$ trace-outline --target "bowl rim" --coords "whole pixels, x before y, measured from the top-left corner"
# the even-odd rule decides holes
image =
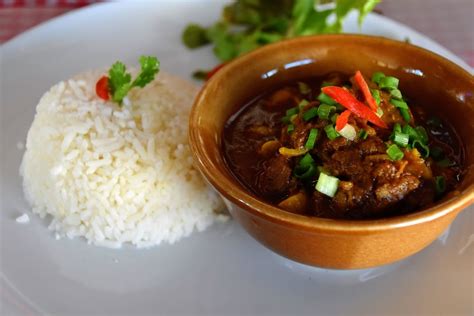
[[[196,164],[203,175],[210,183],[224,198],[237,205],[246,211],[254,215],[268,220],[274,223],[314,232],[355,233],[362,233],[372,231],[386,231],[420,224],[436,220],[453,212],[457,214],[474,202],[474,183],[469,184],[462,192],[456,191],[449,193],[447,197],[434,205],[416,212],[392,217],[370,220],[356,220],[332,219],[301,215],[287,212],[257,198],[244,188],[229,170],[231,179],[214,168],[208,168],[213,164],[206,153],[205,146],[198,146],[200,129],[194,127],[197,123],[199,116],[199,108],[207,93],[207,89],[227,73],[235,70],[243,64],[269,51],[275,50],[283,46],[298,42],[322,41],[339,38],[352,39],[360,42],[369,41],[378,41],[388,45],[396,46],[402,49],[411,49],[420,52],[433,58],[451,71],[472,81],[472,76],[468,71],[451,61],[435,53],[415,45],[378,36],[354,34],[332,34],[330,35],[317,35],[294,38],[267,45],[244,55],[231,61],[211,78],[203,87],[196,97],[189,118],[189,144]]]

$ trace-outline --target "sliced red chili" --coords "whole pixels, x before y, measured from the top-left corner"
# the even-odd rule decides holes
[[[377,111],[377,104],[371,93],[367,83],[364,78],[360,71],[358,70],[355,74],[354,78],[356,83],[358,87],[362,92],[365,99],[370,108],[374,111]]]
[[[333,86],[322,87],[322,91],[333,99],[356,115],[382,128],[388,128],[387,124],[382,120],[368,107],[359,101],[348,91],[340,87]]]
[[[348,122],[348,120],[351,114],[351,111],[347,110],[345,110],[337,117],[336,122],[336,128],[335,126],[336,131],[340,131]]]
[[[96,94],[102,99],[107,101],[108,99],[109,101],[109,79],[107,76],[103,76],[97,81],[96,86]]]

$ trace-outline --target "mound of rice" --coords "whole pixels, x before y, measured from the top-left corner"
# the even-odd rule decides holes
[[[225,219],[220,213],[224,208],[221,200],[213,190],[208,187],[194,167],[187,141],[188,115],[197,89],[188,82],[161,72],[155,80],[143,89],[132,89],[122,107],[100,100],[95,93],[95,84],[104,72],[96,71],[83,74],[53,86],[40,100],[33,123],[28,133],[26,148],[20,171],[23,178],[25,194],[34,212],[43,217],[49,214],[52,218],[50,229],[55,230],[58,237],[69,237],[84,236],[89,243],[110,247],[119,247],[126,241],[140,247],[148,247],[165,241],[171,243],[196,231],[202,231],[215,221]]]

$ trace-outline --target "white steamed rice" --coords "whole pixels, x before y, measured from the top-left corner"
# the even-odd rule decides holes
[[[98,71],[83,74],[53,86],[41,99],[37,107],[35,117],[28,134],[25,152],[20,172],[23,177],[25,194],[34,212],[43,217],[49,214],[53,217],[49,227],[62,237],[84,236],[89,243],[110,247],[118,247],[127,242],[145,248],[165,241],[171,243],[196,231],[203,231],[216,220],[226,219],[218,213],[224,209],[221,199],[205,183],[194,166],[187,141],[188,115],[197,89],[184,80],[162,73],[151,83],[143,89],[132,89],[122,107],[112,103],[101,101],[95,94],[95,83],[103,73]]]

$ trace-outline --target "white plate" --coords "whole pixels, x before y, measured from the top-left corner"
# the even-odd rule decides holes
[[[130,247],[120,250],[111,250],[87,245],[83,240],[55,240],[46,223],[31,214],[23,197],[18,170],[22,153],[15,145],[24,140],[39,98],[51,85],[86,69],[108,65],[117,60],[135,63],[140,54],[158,55],[165,70],[187,77],[194,69],[210,67],[217,63],[208,48],[190,52],[180,43],[180,33],[187,22],[207,23],[216,20],[223,1],[168,1],[142,3],[132,2],[95,5],[55,19],[15,38],[1,47],[1,187],[1,278],[3,314],[126,314],[130,315],[147,314],[342,314],[473,314],[473,275],[474,247],[466,246],[474,230],[472,207],[461,215],[445,235],[422,252],[401,262],[381,268],[359,271],[335,271],[307,267],[277,256],[256,242],[233,222],[213,226],[204,233],[198,233],[173,245],[164,245],[147,250],[137,250]],[[369,15],[361,32],[401,39],[408,37],[414,43],[432,50],[467,68],[466,64],[444,48],[411,29],[378,15]],[[29,213],[32,220],[29,224],[17,224],[15,218],[25,212]],[[345,29],[357,33],[356,17],[352,14]]]

